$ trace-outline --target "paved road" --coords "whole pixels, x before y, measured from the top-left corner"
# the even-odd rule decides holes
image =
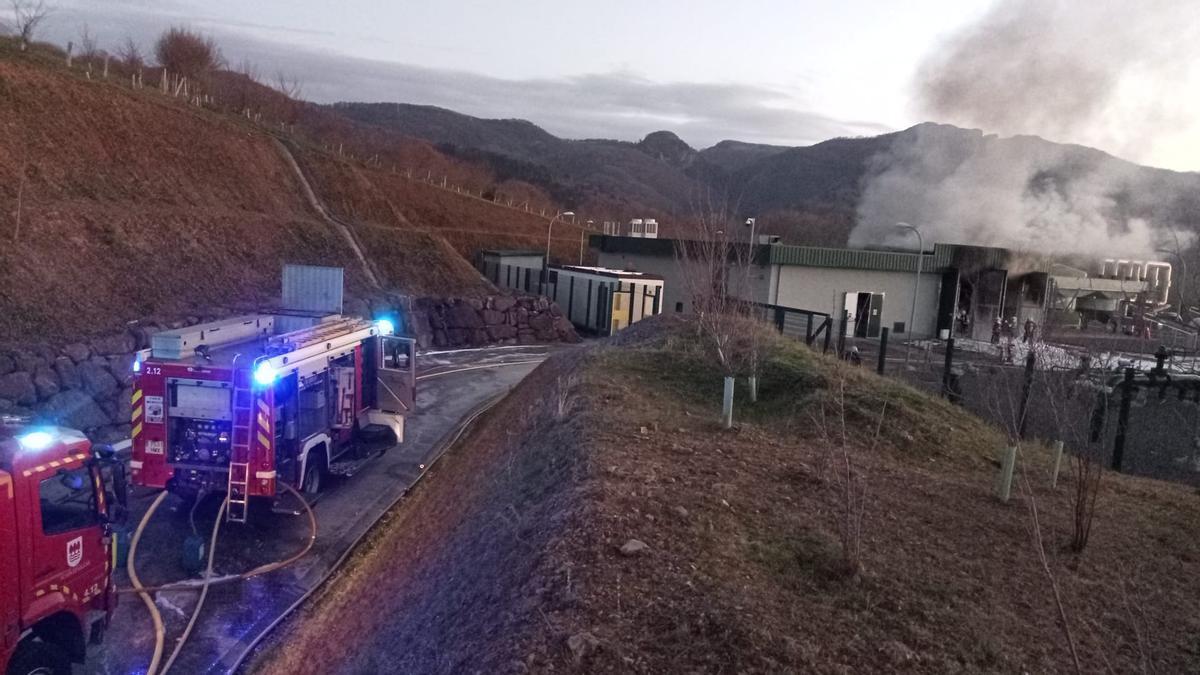
[[[418,478],[440,447],[440,441],[480,404],[518,384],[548,352],[546,347],[521,347],[432,353],[419,356],[422,379],[418,388],[417,412],[408,420],[405,443],[390,449],[349,477],[331,480],[314,509],[320,530],[312,552],[293,566],[261,577],[212,588],[196,627],[171,673],[227,673],[248,648],[252,640],[312,588],[316,588],[353,544]],[[302,547],[310,532],[306,516],[265,512],[252,514],[251,522],[244,525],[224,524],[217,550],[216,574],[236,574],[284,557]],[[91,651],[85,673],[144,673],[155,645],[150,617],[138,596],[124,594],[104,645]],[[138,572],[144,585],[174,582],[185,577],[179,559],[183,539],[191,530],[191,509],[171,495],[151,520],[138,551]],[[155,598],[166,625],[164,664],[195,605],[197,591],[164,591]],[[201,503],[194,514],[196,530],[207,539],[220,501],[216,498]],[[136,525],[155,495],[141,492],[133,498],[131,523]],[[122,569],[116,578],[121,588],[130,585]]]

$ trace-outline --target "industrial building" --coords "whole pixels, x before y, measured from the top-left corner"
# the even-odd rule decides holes
[[[1159,262],[1109,261],[1094,274],[1060,265],[1046,258],[1026,255],[1000,248],[937,243],[922,253],[881,250],[824,248],[785,245],[768,238],[755,243],[732,244],[727,279],[740,281],[728,291],[761,305],[805,312],[810,318],[806,331],[812,332],[812,315],[847,319],[847,336],[876,338],[886,326],[893,336],[909,338],[961,336],[989,340],[996,320],[1009,320],[1015,327],[1028,318],[1042,325],[1049,311],[1073,312],[1106,320],[1109,315],[1163,307],[1170,287],[1170,264]],[[600,266],[651,273],[664,279],[663,304],[666,312],[692,311],[685,281],[687,257],[679,254],[688,241],[597,235],[590,240]]]

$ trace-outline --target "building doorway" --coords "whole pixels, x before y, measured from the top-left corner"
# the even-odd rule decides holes
[[[857,338],[877,338],[880,334],[882,311],[884,294],[867,291],[846,292],[843,308],[847,314],[847,334]]]

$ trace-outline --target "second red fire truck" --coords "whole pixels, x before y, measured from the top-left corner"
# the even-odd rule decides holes
[[[88,639],[98,642],[117,602],[111,575],[113,524],[122,518],[125,496],[124,466],[110,450],[94,452],[91,443],[78,431],[54,427],[29,427],[22,421],[0,417],[0,672],[9,675],[70,675],[72,662],[83,662]]]
[[[291,331],[298,319],[293,316],[259,314],[192,326],[155,335],[134,366],[132,476],[133,484],[182,492],[228,491],[228,520],[245,523],[251,498],[276,499],[284,483],[314,494],[334,462],[355,452],[367,430],[388,430],[398,443],[403,440],[405,416],[413,410],[415,395],[415,341],[392,335],[392,323],[332,315],[313,320],[312,325]]]

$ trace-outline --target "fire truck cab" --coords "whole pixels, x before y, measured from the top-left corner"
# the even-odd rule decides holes
[[[88,636],[98,642],[117,601],[111,577],[112,545],[111,525],[123,515],[125,495],[124,468],[111,452],[93,454],[91,443],[79,432],[63,428],[30,427],[16,420],[0,420],[0,670],[8,675],[70,674],[72,662],[84,661]]]
[[[405,416],[413,410],[415,395],[415,343],[412,339],[394,336],[390,322],[329,315],[306,321],[312,325],[296,329],[296,316],[259,314],[203,324],[153,335],[151,349],[142,353],[134,366],[132,483],[181,492],[228,491],[228,521],[245,522],[250,497],[276,498],[283,490],[280,481],[311,494],[317,492],[331,464],[359,447],[365,429],[387,429],[397,442],[403,441]]]

